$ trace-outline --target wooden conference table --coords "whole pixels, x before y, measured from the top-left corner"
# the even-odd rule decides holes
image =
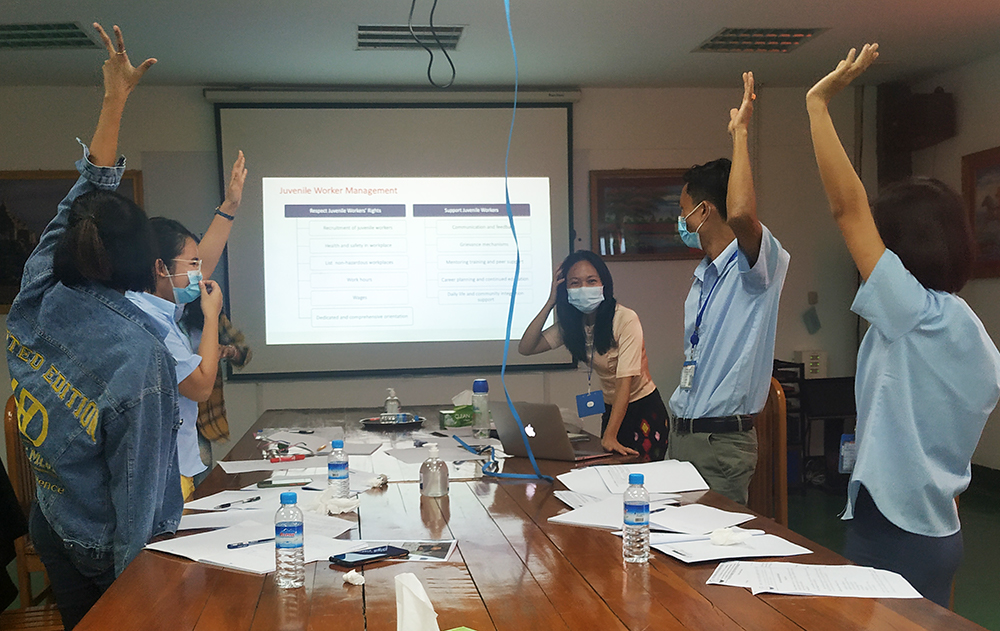
[[[982,628],[926,600],[862,599],[751,594],[747,589],[705,585],[717,563],[687,565],[654,551],[649,565],[623,567],[620,539],[607,531],[547,523],[547,518],[566,509],[552,493],[561,483],[479,480],[451,483],[448,498],[422,500],[416,483],[400,482],[362,494],[357,526],[349,537],[373,540],[458,539],[458,548],[449,562],[387,561],[364,568],[365,586],[346,585],[341,571],[322,561],[307,565],[304,589],[277,590],[272,577],[234,572],[156,552],[142,551],[78,626],[77,630],[325,630],[396,630],[395,574],[411,572],[421,580],[437,612],[440,630],[463,626],[479,631],[553,629],[593,630],[636,629],[750,630],[945,629],[956,631]],[[266,412],[226,457],[237,460],[261,457],[252,433],[265,428],[313,427],[344,424],[348,441],[406,439],[406,435],[362,431],[357,410],[281,410]],[[814,550],[814,554],[794,558],[795,563],[844,564],[844,558],[763,517],[747,523]],[[227,475],[217,466],[196,493],[201,496],[254,483],[267,476],[263,473]],[[714,492],[684,493],[683,503],[698,502],[730,510],[744,509]],[[553,476],[569,469],[570,463],[539,461],[543,473]],[[507,460],[504,471],[531,472],[525,458]],[[431,412],[425,431],[436,421],[436,413]]]

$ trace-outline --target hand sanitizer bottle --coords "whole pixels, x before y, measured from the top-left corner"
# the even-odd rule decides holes
[[[394,388],[388,388],[388,394],[384,404],[384,410],[386,414],[398,414],[400,411],[400,402],[395,393]]]
[[[447,464],[439,458],[439,451],[437,443],[427,443],[429,450],[429,456],[420,467],[420,489],[421,495],[431,497],[442,497],[448,495],[449,485],[449,477]]]

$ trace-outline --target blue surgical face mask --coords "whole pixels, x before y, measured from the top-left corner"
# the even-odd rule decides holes
[[[187,304],[197,299],[201,294],[199,283],[203,278],[201,270],[192,270],[185,273],[188,279],[188,286],[181,288],[173,286],[173,291],[176,304],[181,305]],[[180,276],[181,274],[170,275],[173,276]]]
[[[699,209],[704,201],[696,206],[688,215],[678,217],[678,233],[684,244],[691,248],[702,249],[700,238],[698,232],[704,224],[704,220],[693,233],[688,230],[686,221],[688,217]]]
[[[603,286],[590,286],[586,287],[572,288],[567,289],[568,303],[586,315],[595,311],[604,300]]]

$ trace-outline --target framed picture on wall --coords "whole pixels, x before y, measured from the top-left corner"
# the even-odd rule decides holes
[[[977,256],[973,274],[973,278],[1000,277],[1000,147],[962,156],[962,186],[977,249]]]
[[[80,175],[75,170],[60,171],[0,171],[0,313],[6,313],[19,289],[24,263],[37,244],[40,236],[46,225],[54,218],[59,202],[64,198]],[[128,170],[124,174],[118,192],[142,206],[142,179],[140,171]]]
[[[679,199],[684,183],[682,177],[686,169],[629,170],[590,171],[591,232],[592,250],[607,260],[623,261],[640,260],[701,259],[705,254],[684,245],[678,234],[677,222],[680,211]]]

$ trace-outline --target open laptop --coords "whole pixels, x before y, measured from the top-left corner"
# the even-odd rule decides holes
[[[551,404],[520,402],[513,403],[524,426],[534,457],[540,459],[567,461],[578,461],[599,458],[612,455],[603,450],[599,437],[589,435],[587,440],[571,441],[558,406]],[[509,408],[505,402],[491,407],[492,418],[505,453],[514,456],[527,457],[527,452],[519,427]]]

